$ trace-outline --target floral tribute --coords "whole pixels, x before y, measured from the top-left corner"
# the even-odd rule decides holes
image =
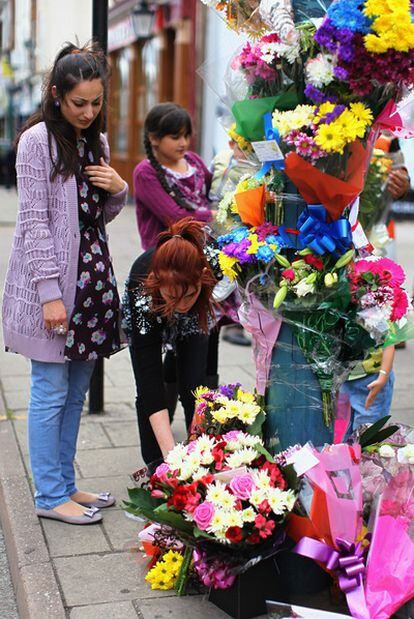
[[[237,281],[244,303],[244,326],[252,335],[260,393],[264,393],[263,367],[270,377],[272,353],[266,347],[271,339],[276,356],[278,333],[274,322],[288,323],[306,360],[319,380],[324,423],[331,428],[337,391],[358,359],[363,360],[372,351],[413,335],[406,327],[411,304],[402,286],[387,278],[390,272],[401,273],[398,265],[369,259],[374,251],[358,218],[360,195],[363,221],[374,222],[374,212],[387,208],[384,187],[391,163],[377,157],[371,166],[365,197],[363,191],[373,147],[380,132],[386,130],[396,137],[413,137],[414,131],[407,124],[414,98],[411,94],[402,100],[402,93],[414,85],[414,27],[409,0],[343,0],[325,1],[257,0],[249,5],[242,3],[244,12],[243,30],[249,38],[230,60],[226,78],[226,99],[236,122],[235,131],[254,146],[260,170],[242,178],[235,190],[225,194],[218,206],[218,222],[222,227],[218,239],[220,268],[229,279]],[[240,27],[228,20],[229,25],[239,31]],[[363,220],[368,209],[372,215]]]

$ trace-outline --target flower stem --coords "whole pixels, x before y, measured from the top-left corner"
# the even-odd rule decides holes
[[[326,391],[322,391],[322,398],[323,416],[323,420],[326,427],[331,427],[333,419],[333,404],[332,400],[331,393]]]
[[[191,563],[193,552],[192,548],[187,545],[184,554],[184,558],[174,587],[176,592],[180,596],[185,594],[186,585],[188,577],[189,568]]]

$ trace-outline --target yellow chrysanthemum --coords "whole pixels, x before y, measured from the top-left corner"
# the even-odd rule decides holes
[[[212,415],[213,419],[219,423],[224,424],[228,419],[228,413],[226,408],[220,408],[220,409],[212,411]]]
[[[250,152],[253,150],[251,143],[246,139],[242,136],[236,132],[236,123],[234,123],[228,130],[228,134],[231,140],[232,140],[238,144],[241,150],[245,151]]]
[[[346,142],[350,142],[354,141],[357,137],[362,138],[365,136],[366,127],[366,123],[357,118],[350,110],[346,110],[332,123],[334,127],[338,126],[342,130],[344,138]]]
[[[335,108],[335,104],[331,102],[327,101],[329,102],[325,102],[320,105],[317,113],[316,116],[321,117],[322,117],[332,112]]]
[[[205,394],[209,392],[210,390],[208,387],[200,386],[196,388],[194,392],[194,396],[196,400],[200,399]]]
[[[238,270],[237,268],[239,265],[237,258],[229,256],[223,253],[225,252],[220,252],[218,258],[220,268],[224,276],[228,277],[232,282],[236,278],[238,274]]]
[[[159,561],[147,574],[144,579],[151,584],[151,589],[168,590],[173,588],[175,583],[175,579],[167,565],[163,561]]]
[[[240,389],[239,388],[237,396],[239,401],[246,403],[255,403],[255,397],[253,393],[245,391],[244,391]]]
[[[319,147],[327,152],[335,152],[342,153],[346,143],[342,129],[333,123],[329,124],[321,124],[315,136],[315,142]]]
[[[369,126],[373,120],[373,115],[371,110],[361,102],[350,103],[350,109],[353,114],[357,117],[357,119],[362,121]]]
[[[247,250],[246,253],[252,255],[253,255],[257,254],[258,248],[263,245],[265,245],[264,241],[259,241],[258,238],[257,234],[251,234],[248,236],[248,240],[249,240],[251,244]]]

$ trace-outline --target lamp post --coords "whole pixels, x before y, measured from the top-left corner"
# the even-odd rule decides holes
[[[92,15],[92,34],[93,40],[97,41],[106,55],[107,53],[108,29],[108,0],[93,0]],[[95,414],[102,413],[104,408],[104,361],[102,357],[99,357],[96,362],[95,368],[91,378],[89,390],[89,414]],[[106,117],[104,120],[104,131],[106,128]]]

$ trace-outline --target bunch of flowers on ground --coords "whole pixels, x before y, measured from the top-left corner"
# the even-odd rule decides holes
[[[212,390],[206,387],[199,387],[195,392],[195,415],[192,426],[192,433],[222,434],[230,430],[243,430],[258,436],[265,416],[262,406],[258,403],[260,398],[251,392],[243,390],[240,383],[220,386],[217,390]]]

